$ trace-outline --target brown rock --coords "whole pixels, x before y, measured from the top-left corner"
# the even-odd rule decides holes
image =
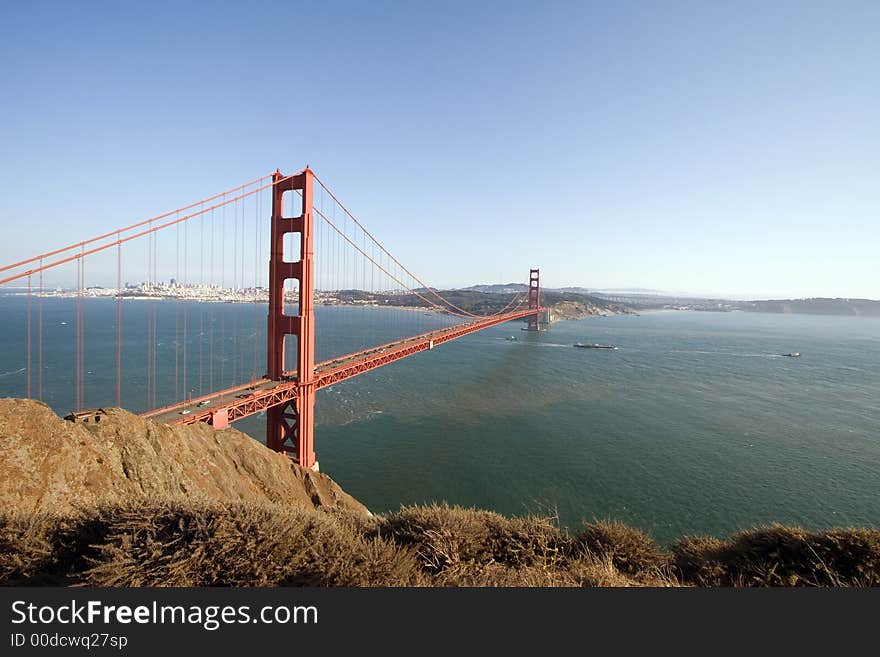
[[[155,424],[119,408],[108,409],[97,423],[72,422],[60,418],[45,404],[30,400],[0,399],[0,510],[43,511],[65,512],[101,501],[119,501],[146,498],[265,502],[310,508],[345,509],[368,515],[369,511],[324,474],[306,470],[233,428],[217,431],[207,425],[175,426]]]

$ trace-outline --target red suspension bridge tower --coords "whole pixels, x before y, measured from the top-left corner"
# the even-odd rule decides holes
[[[540,296],[539,269],[530,269],[530,279],[528,295],[529,305],[529,309],[535,311],[534,314],[529,315],[527,327],[529,331],[535,331],[539,330],[539,326],[540,318],[539,314],[540,306]]]
[[[267,375],[270,380],[281,381],[284,377],[286,335],[296,336],[296,367],[297,395],[293,401],[267,409],[266,445],[274,450],[288,453],[303,467],[316,469],[317,463],[314,450],[314,409],[316,389],[315,366],[313,202],[314,173],[308,167],[299,174],[285,178],[278,170],[273,177],[272,207],[269,275],[268,348]],[[298,280],[298,315],[285,315],[285,282],[289,279]],[[284,261],[284,236],[289,233],[299,233],[300,257],[298,261]],[[299,216],[284,216],[283,194],[295,190],[301,193],[301,206]]]

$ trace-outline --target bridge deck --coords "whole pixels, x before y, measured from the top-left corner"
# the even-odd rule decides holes
[[[263,378],[180,403],[146,412],[141,416],[157,422],[172,424],[191,424],[197,422],[207,422],[221,426],[248,416],[260,413],[273,406],[289,402],[297,398],[297,371],[289,371],[280,382]],[[446,329],[438,330],[325,361],[316,366],[314,380],[318,389],[340,382],[422,351],[429,350],[441,344],[507,321],[524,318],[543,311],[532,309],[471,322]]]

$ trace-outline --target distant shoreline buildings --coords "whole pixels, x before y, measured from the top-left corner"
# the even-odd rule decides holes
[[[58,287],[52,290],[33,291],[31,296],[46,298],[112,298],[133,299],[165,299],[204,302],[248,303],[268,303],[268,287],[255,287],[237,288],[206,284],[181,284],[172,279],[168,282],[156,282],[126,283],[122,289],[97,286],[90,286],[81,290]],[[402,296],[404,292],[394,290],[377,293],[368,293],[352,290],[315,290],[315,303],[323,305],[360,305],[383,306],[390,305],[389,297]],[[291,303],[299,301],[298,290],[285,290],[285,302]],[[27,292],[18,292],[19,296]]]

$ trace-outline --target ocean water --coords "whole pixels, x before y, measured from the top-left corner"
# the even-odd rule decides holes
[[[773,521],[819,528],[838,525],[880,525],[880,318],[867,318],[672,311],[558,322],[542,333],[525,333],[516,322],[483,331],[318,392],[316,446],[321,468],[374,511],[388,511],[410,503],[440,501],[492,509],[508,514],[555,513],[564,525],[575,528],[582,519],[613,518],[642,527],[664,543],[684,534],[723,534]],[[218,345],[212,376],[245,377],[262,368],[265,306],[189,303],[189,388],[207,385],[207,366],[196,376],[198,348],[209,351],[193,326],[234,322],[238,330],[236,359]],[[61,413],[72,407],[72,300],[44,300],[44,399]],[[87,300],[90,326],[86,342],[87,406],[112,401],[115,389],[115,307],[112,301]],[[131,367],[123,385],[123,401],[135,411],[145,408],[145,376],[136,373],[146,356],[143,312],[153,302],[129,301],[123,315],[123,360]],[[23,395],[23,299],[1,298],[4,327],[0,347],[0,395]],[[350,329],[365,316],[347,308],[319,308],[319,358],[359,347]],[[171,394],[175,386],[168,346],[174,343],[175,302],[159,302],[162,381]],[[446,318],[403,311],[375,310],[398,315],[386,336],[448,324]],[[264,418],[242,420],[235,426],[262,440]],[[614,343],[618,351],[574,349],[574,342]],[[801,358],[781,357],[781,353],[801,351]]]

